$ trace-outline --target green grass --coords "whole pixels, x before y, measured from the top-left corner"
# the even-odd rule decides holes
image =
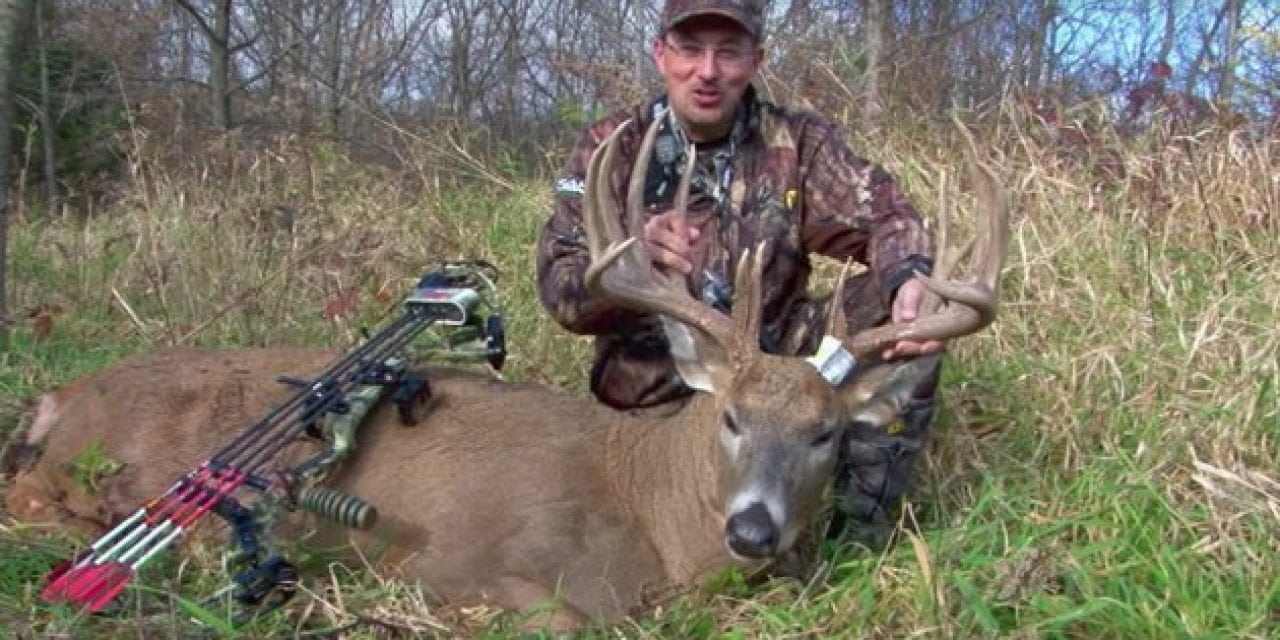
[[[1274,219],[1252,217],[1272,203],[1276,167],[1268,147],[1230,161],[1223,140],[1202,142],[1200,169],[1167,161],[1162,187],[1133,176],[1092,189],[1089,159],[1064,161],[1048,143],[993,134],[987,139],[1004,151],[995,167],[1015,197],[1015,230],[1004,280],[1004,305],[997,325],[954,344],[945,374],[942,412],[901,529],[882,554],[851,545],[829,548],[814,580],[747,584],[731,575],[715,589],[668,603],[650,617],[583,636],[663,638],[872,637],[1037,638],[1280,638],[1280,411],[1278,255]],[[509,379],[541,381],[583,394],[591,345],[551,324],[536,301],[533,244],[551,204],[545,180],[520,179],[516,187],[434,191],[403,177],[373,172],[330,153],[319,164],[271,166],[219,178],[232,189],[161,173],[148,174],[122,206],[93,220],[22,224],[13,230],[12,294],[18,310],[54,303],[63,309],[49,335],[37,340],[30,326],[19,326],[0,360],[0,434],[20,429],[34,394],[156,344],[349,344],[359,323],[375,323],[388,306],[371,293],[387,281],[396,296],[423,270],[443,258],[480,257],[497,263],[509,325]],[[87,621],[38,603],[33,581],[71,546],[8,523],[0,534],[0,621],[12,629],[90,637],[152,633],[193,634],[201,627],[231,634],[225,602],[203,600],[222,586],[215,550],[199,550],[156,567],[128,615]],[[392,629],[452,635],[437,625],[485,638],[510,637],[511,619],[493,612],[436,610],[418,591],[355,567],[339,567],[299,549],[309,577],[291,607],[234,631],[246,638],[343,627],[350,637],[378,637]],[[958,156],[934,137],[887,132],[885,141],[854,141],[875,149],[932,216],[943,169],[954,177]],[[358,319],[333,322],[319,317],[326,301],[351,287],[358,289]],[[295,195],[299,224],[291,230],[263,223],[259,211]],[[945,183],[956,234],[965,234],[971,204],[952,176]],[[1141,149],[1119,149],[1136,168],[1166,161]]]

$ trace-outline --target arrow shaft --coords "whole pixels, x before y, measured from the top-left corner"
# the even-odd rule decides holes
[[[205,463],[196,471],[180,480],[175,488],[157,499],[155,509],[151,510],[147,519],[147,524],[154,525],[171,514],[175,510],[196,496],[201,490],[205,481],[216,473]]]
[[[149,527],[145,521],[134,528],[132,532],[94,560],[91,564],[75,572],[65,590],[65,595],[95,611],[103,607],[120,593],[138,569],[176,541],[193,524],[210,511],[220,499],[236,489],[245,479],[245,475],[234,470],[216,473],[217,482],[216,486],[197,486],[194,491],[184,491],[185,497],[179,501],[173,501],[165,508],[171,514],[155,527]]]
[[[131,565],[131,569],[136,572],[143,565],[157,554],[169,546],[185,531],[183,527],[177,526],[172,532],[146,553]]]
[[[106,534],[100,538],[94,543],[90,547],[95,553],[99,551],[117,537],[123,534],[141,520],[147,513],[146,506],[139,509],[132,515],[124,521],[119,524]]]
[[[146,551],[149,547],[152,541],[167,533],[174,525],[173,520],[166,520],[159,526],[151,530],[146,536],[131,547],[116,559],[117,562],[128,563],[134,557]]]

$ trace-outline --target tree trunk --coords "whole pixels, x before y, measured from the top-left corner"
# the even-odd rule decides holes
[[[225,131],[232,127],[232,104],[230,86],[230,27],[232,7],[232,0],[217,0],[212,31],[209,35],[210,55],[210,85],[213,95],[213,112],[215,126]]]
[[[521,32],[520,27],[523,21],[523,14],[516,2],[509,0],[499,14],[505,34],[502,38],[503,91],[501,95],[502,122],[495,123],[504,136],[513,136],[518,129],[516,114],[518,113],[520,69],[520,46]]]
[[[448,7],[450,21],[449,25],[450,37],[449,59],[450,71],[450,104],[455,115],[465,117],[470,115],[473,96],[471,62],[471,44],[475,25],[471,9],[464,0],[452,0]]]
[[[632,43],[633,86],[637,88],[646,86],[651,52],[651,42],[648,38],[646,26],[648,22],[648,16],[646,10],[647,4],[646,0],[632,0],[632,15],[634,22],[634,35]]]
[[[960,35],[955,32],[956,9],[954,3],[944,2],[934,6],[931,11],[929,27],[929,37],[926,45],[927,57],[932,68],[931,76],[934,94],[934,109],[936,114],[944,114],[948,112],[954,100],[954,81],[957,75],[954,70],[955,52],[961,41]]]
[[[0,345],[8,346],[7,269],[7,242],[9,215],[8,196],[9,174],[15,103],[16,72],[23,47],[20,41],[27,29],[22,27],[28,23],[34,11],[34,0],[0,0]]]
[[[39,115],[44,161],[44,175],[46,191],[46,214],[50,217],[55,216],[58,208],[59,191],[56,167],[55,133],[51,94],[48,71],[47,46],[42,9],[45,0],[35,0],[35,21],[39,61],[40,99],[40,111]]]
[[[1162,38],[1157,61],[1167,64],[1171,64],[1170,60],[1175,43],[1176,27],[1176,8],[1174,0],[1166,0],[1165,7],[1165,19]]]
[[[335,140],[341,136],[342,107],[344,98],[341,77],[343,53],[342,40],[342,28],[346,13],[346,0],[333,0],[334,6],[330,8],[330,13],[327,24],[328,32],[326,40],[328,45],[327,62],[328,70],[326,79],[329,85],[329,98],[330,102],[329,125],[330,131]]]
[[[864,44],[866,55],[866,67],[864,77],[864,94],[863,113],[864,125],[870,131],[878,130],[884,110],[884,97],[882,91],[882,70],[885,51],[888,40],[889,21],[892,9],[888,0],[864,0]]]
[[[1197,95],[1196,89],[1199,85],[1200,73],[1208,56],[1213,42],[1223,22],[1227,10],[1230,6],[1232,0],[1228,0],[1221,10],[1217,13],[1210,29],[1203,36],[1197,56],[1189,67],[1187,75],[1187,92],[1192,95]]]
[[[1033,94],[1039,94],[1041,88],[1048,80],[1044,72],[1044,64],[1046,49],[1050,40],[1051,29],[1057,14],[1057,0],[1042,0],[1038,3],[1037,12],[1037,29],[1033,36],[1033,40],[1031,44],[1031,59],[1028,66],[1027,89]]]
[[[1227,23],[1220,70],[1218,92],[1218,103],[1223,109],[1228,109],[1234,93],[1236,75],[1235,70],[1239,40],[1238,35],[1241,16],[1241,0],[1227,0],[1225,10]]]
[[[230,38],[232,11],[232,0],[217,0],[215,4],[212,25],[205,17],[189,0],[174,0],[197,24],[209,43],[209,86],[211,94],[211,109],[214,125],[221,130],[229,130],[233,122],[232,113],[231,54]]]

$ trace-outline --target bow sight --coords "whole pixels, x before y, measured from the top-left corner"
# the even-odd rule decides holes
[[[347,527],[366,529],[376,523],[377,509],[359,497],[343,494],[322,484],[339,463],[354,453],[355,434],[370,410],[388,394],[406,427],[420,423],[432,394],[429,381],[410,366],[437,360],[487,363],[494,371],[502,369],[506,354],[503,320],[496,299],[492,264],[480,261],[446,262],[423,276],[400,306],[399,315],[337,359],[314,379],[279,378],[280,382],[298,388],[295,394],[244,429],[235,439],[99,539],[77,557],[59,564],[49,575],[41,596],[49,602],[72,602],[96,613],[114,602],[141,566],[173,543],[211,510],[230,524],[231,550],[225,567],[235,585],[235,597],[245,607],[268,608],[282,604],[292,595],[297,577],[293,567],[268,541],[270,529],[284,512],[300,509],[321,515]],[[325,443],[323,450],[293,467],[279,468],[274,459],[280,451],[304,433]],[[255,496],[250,507],[236,497]]]

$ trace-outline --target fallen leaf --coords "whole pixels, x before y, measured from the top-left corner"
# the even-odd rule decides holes
[[[27,317],[32,320],[32,324],[33,338],[38,341],[47,338],[53,330],[55,317],[62,312],[62,308],[57,305],[51,305],[47,303],[43,303],[28,312]]]
[[[51,314],[41,314],[36,317],[33,324],[33,335],[36,340],[41,340],[48,337],[52,330],[53,326],[53,318]]]
[[[322,315],[325,319],[334,320],[355,315],[358,293],[357,289],[349,289],[329,301],[323,310]]]

